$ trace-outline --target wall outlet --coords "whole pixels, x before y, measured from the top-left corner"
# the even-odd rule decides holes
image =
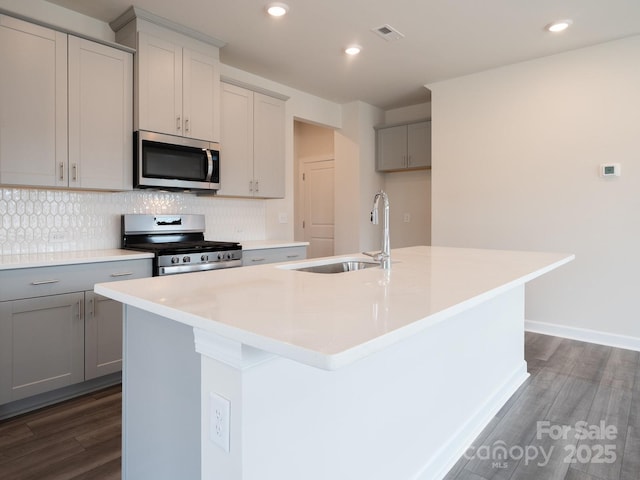
[[[278,216],[279,222],[280,224],[284,224],[288,223],[288,214],[285,212],[280,212]]]
[[[210,391],[210,437],[211,441],[221,447],[226,452],[230,452],[230,401],[227,399]]]
[[[66,232],[64,231],[55,231],[50,233],[49,237],[49,241],[53,243],[65,242],[66,238]]]
[[[410,223],[410,214],[408,213],[404,213],[403,219],[404,223]]]

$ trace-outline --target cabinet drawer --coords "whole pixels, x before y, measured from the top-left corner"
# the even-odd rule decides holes
[[[99,283],[151,276],[151,259],[140,259],[109,262],[90,263],[58,266],[18,269],[0,271],[0,301],[38,297],[48,295],[53,295],[93,289],[95,283]]]
[[[299,246],[297,247],[289,247],[265,249],[243,251],[243,266],[247,266],[264,264],[298,260],[302,260],[306,258],[306,246]]]

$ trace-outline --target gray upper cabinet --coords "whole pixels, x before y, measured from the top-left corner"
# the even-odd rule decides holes
[[[132,7],[109,24],[116,33],[116,42],[136,49],[134,64],[134,130],[144,130],[214,142],[220,142],[220,71],[219,48],[225,44],[219,40],[136,7]]]
[[[68,97],[69,119],[68,186],[86,189],[127,190],[132,189],[132,155],[133,59],[130,53],[84,39],[68,36]]]
[[[231,84],[222,83],[222,117],[220,189],[218,195],[267,198],[283,198],[285,194],[285,101]]]
[[[4,72],[0,77],[0,184],[34,186],[118,190],[131,189],[132,155],[132,57],[131,53],[69,35],[5,15],[0,15],[0,63]]]
[[[143,32],[138,33],[138,60],[137,124],[136,129],[147,130],[210,141],[219,141],[219,59],[213,54],[202,53],[208,50],[218,53],[216,49],[202,43],[201,52],[185,47],[172,38],[158,38]]]
[[[413,123],[376,128],[376,171],[393,171],[413,169],[423,169],[431,167],[431,121],[422,121]]]
[[[67,35],[59,32],[0,14],[0,63],[2,70],[0,77],[0,184],[44,186],[52,187],[67,186]]]

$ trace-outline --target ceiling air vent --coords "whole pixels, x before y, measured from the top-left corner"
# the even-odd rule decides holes
[[[404,37],[404,35],[386,23],[385,25],[378,27],[371,30],[382,38],[387,41],[391,41],[398,40]]]

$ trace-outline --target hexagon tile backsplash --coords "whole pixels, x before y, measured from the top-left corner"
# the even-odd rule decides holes
[[[0,188],[0,255],[116,248],[120,247],[120,216],[124,213],[192,213],[205,214],[207,230],[204,236],[210,240],[233,241],[265,239],[265,201],[250,199],[233,199],[213,197],[201,197],[191,194],[135,191],[113,193],[11,188]]]

